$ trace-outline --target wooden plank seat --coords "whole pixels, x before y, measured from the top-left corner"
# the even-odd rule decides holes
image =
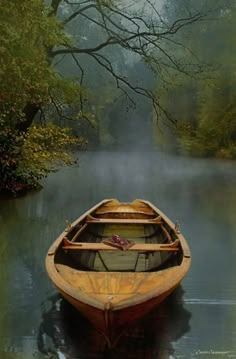
[[[152,217],[156,214],[153,212],[147,212],[138,210],[127,212],[124,212],[124,215],[132,215],[136,214],[140,215],[139,214]],[[110,215],[110,214],[114,215],[119,214],[117,215],[122,214],[118,211],[112,210],[108,210],[104,211],[100,211],[95,213],[98,215],[108,215],[106,214]]]
[[[93,251],[108,250],[116,250],[114,251],[121,250],[121,249],[102,243],[93,243],[71,242],[67,239],[65,237],[64,242],[63,250],[89,250]],[[165,251],[178,251],[179,249],[179,240],[177,240],[172,243],[168,244],[154,244],[146,243],[142,244],[138,243],[133,245],[133,246],[126,250],[131,251],[146,252]]]
[[[94,223],[121,224],[160,224],[162,223],[162,219],[161,216],[156,217],[151,219],[137,219],[131,218],[127,219],[121,218],[123,219],[113,218],[96,218],[90,215],[88,215],[86,219],[86,223]]]

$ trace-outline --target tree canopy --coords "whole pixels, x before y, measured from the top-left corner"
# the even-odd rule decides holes
[[[172,72],[167,93],[162,92],[162,100],[176,119],[178,123],[178,135],[175,142],[179,150],[192,155],[231,158],[236,158],[236,124],[235,115],[236,111],[235,102],[236,93],[235,89],[236,71],[234,59],[236,50],[234,38],[236,14],[236,8],[234,0],[226,2],[218,0],[214,4],[209,21],[203,23],[199,22],[192,27],[176,36],[175,41],[182,43],[185,39],[185,47],[191,50],[204,66],[205,70],[196,77],[188,76],[183,77],[180,73]],[[194,6],[200,7],[202,11],[207,12],[206,6],[208,2],[203,1],[195,2],[188,0],[181,0],[177,7],[177,3],[169,0],[169,6],[166,10],[169,18],[188,15],[189,11],[194,9]],[[189,62],[189,57],[184,50],[182,52],[185,56],[185,61]]]
[[[1,0],[0,25],[0,60],[1,64],[0,73],[0,168],[0,190],[18,191],[25,184],[31,187],[37,185],[39,179],[48,174],[55,166],[55,162],[68,163],[72,160],[64,147],[82,142],[82,139],[71,136],[69,129],[63,129],[53,123],[53,118],[49,118],[46,126],[43,108],[48,106],[58,98],[63,98],[65,103],[70,104],[72,98],[71,93],[79,94],[80,86],[70,81],[65,82],[52,68],[49,64],[47,50],[68,40],[61,26],[54,17],[49,16],[49,10],[41,0],[30,1],[24,0],[20,2],[16,1],[9,2]],[[38,112],[39,115],[33,125],[33,121]]]

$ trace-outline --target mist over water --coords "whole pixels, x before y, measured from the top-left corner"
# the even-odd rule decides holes
[[[236,358],[236,306],[235,262],[236,248],[235,240],[236,230],[235,220],[236,200],[236,174],[235,163],[228,161],[192,159],[173,156],[156,151],[117,151],[84,152],[78,153],[79,165],[71,168],[65,168],[54,174],[44,181],[42,190],[17,199],[0,202],[1,240],[0,244],[1,260],[0,282],[1,286],[0,357],[4,359],[21,358],[65,358],[69,359],[106,358],[149,358],[153,359],[182,358]],[[67,220],[72,221],[93,205],[105,198],[115,198],[126,202],[138,198],[150,200],[173,220],[179,222],[181,231],[189,243],[192,253],[192,265],[190,271],[177,292],[150,316],[124,336],[115,351],[108,352],[103,340],[85,320],[61,299],[45,273],[44,260],[48,248],[65,226]]]

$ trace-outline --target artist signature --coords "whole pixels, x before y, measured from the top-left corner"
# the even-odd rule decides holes
[[[227,351],[208,350],[199,350],[194,354],[199,355],[223,355],[228,357],[226,358],[236,358],[236,354],[235,352]]]

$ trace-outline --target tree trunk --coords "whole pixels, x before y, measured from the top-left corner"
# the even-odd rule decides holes
[[[31,103],[27,103],[25,107],[23,111],[23,112],[25,115],[16,126],[16,130],[20,132],[27,132],[31,125],[35,117],[39,110],[39,106],[35,104]]]

